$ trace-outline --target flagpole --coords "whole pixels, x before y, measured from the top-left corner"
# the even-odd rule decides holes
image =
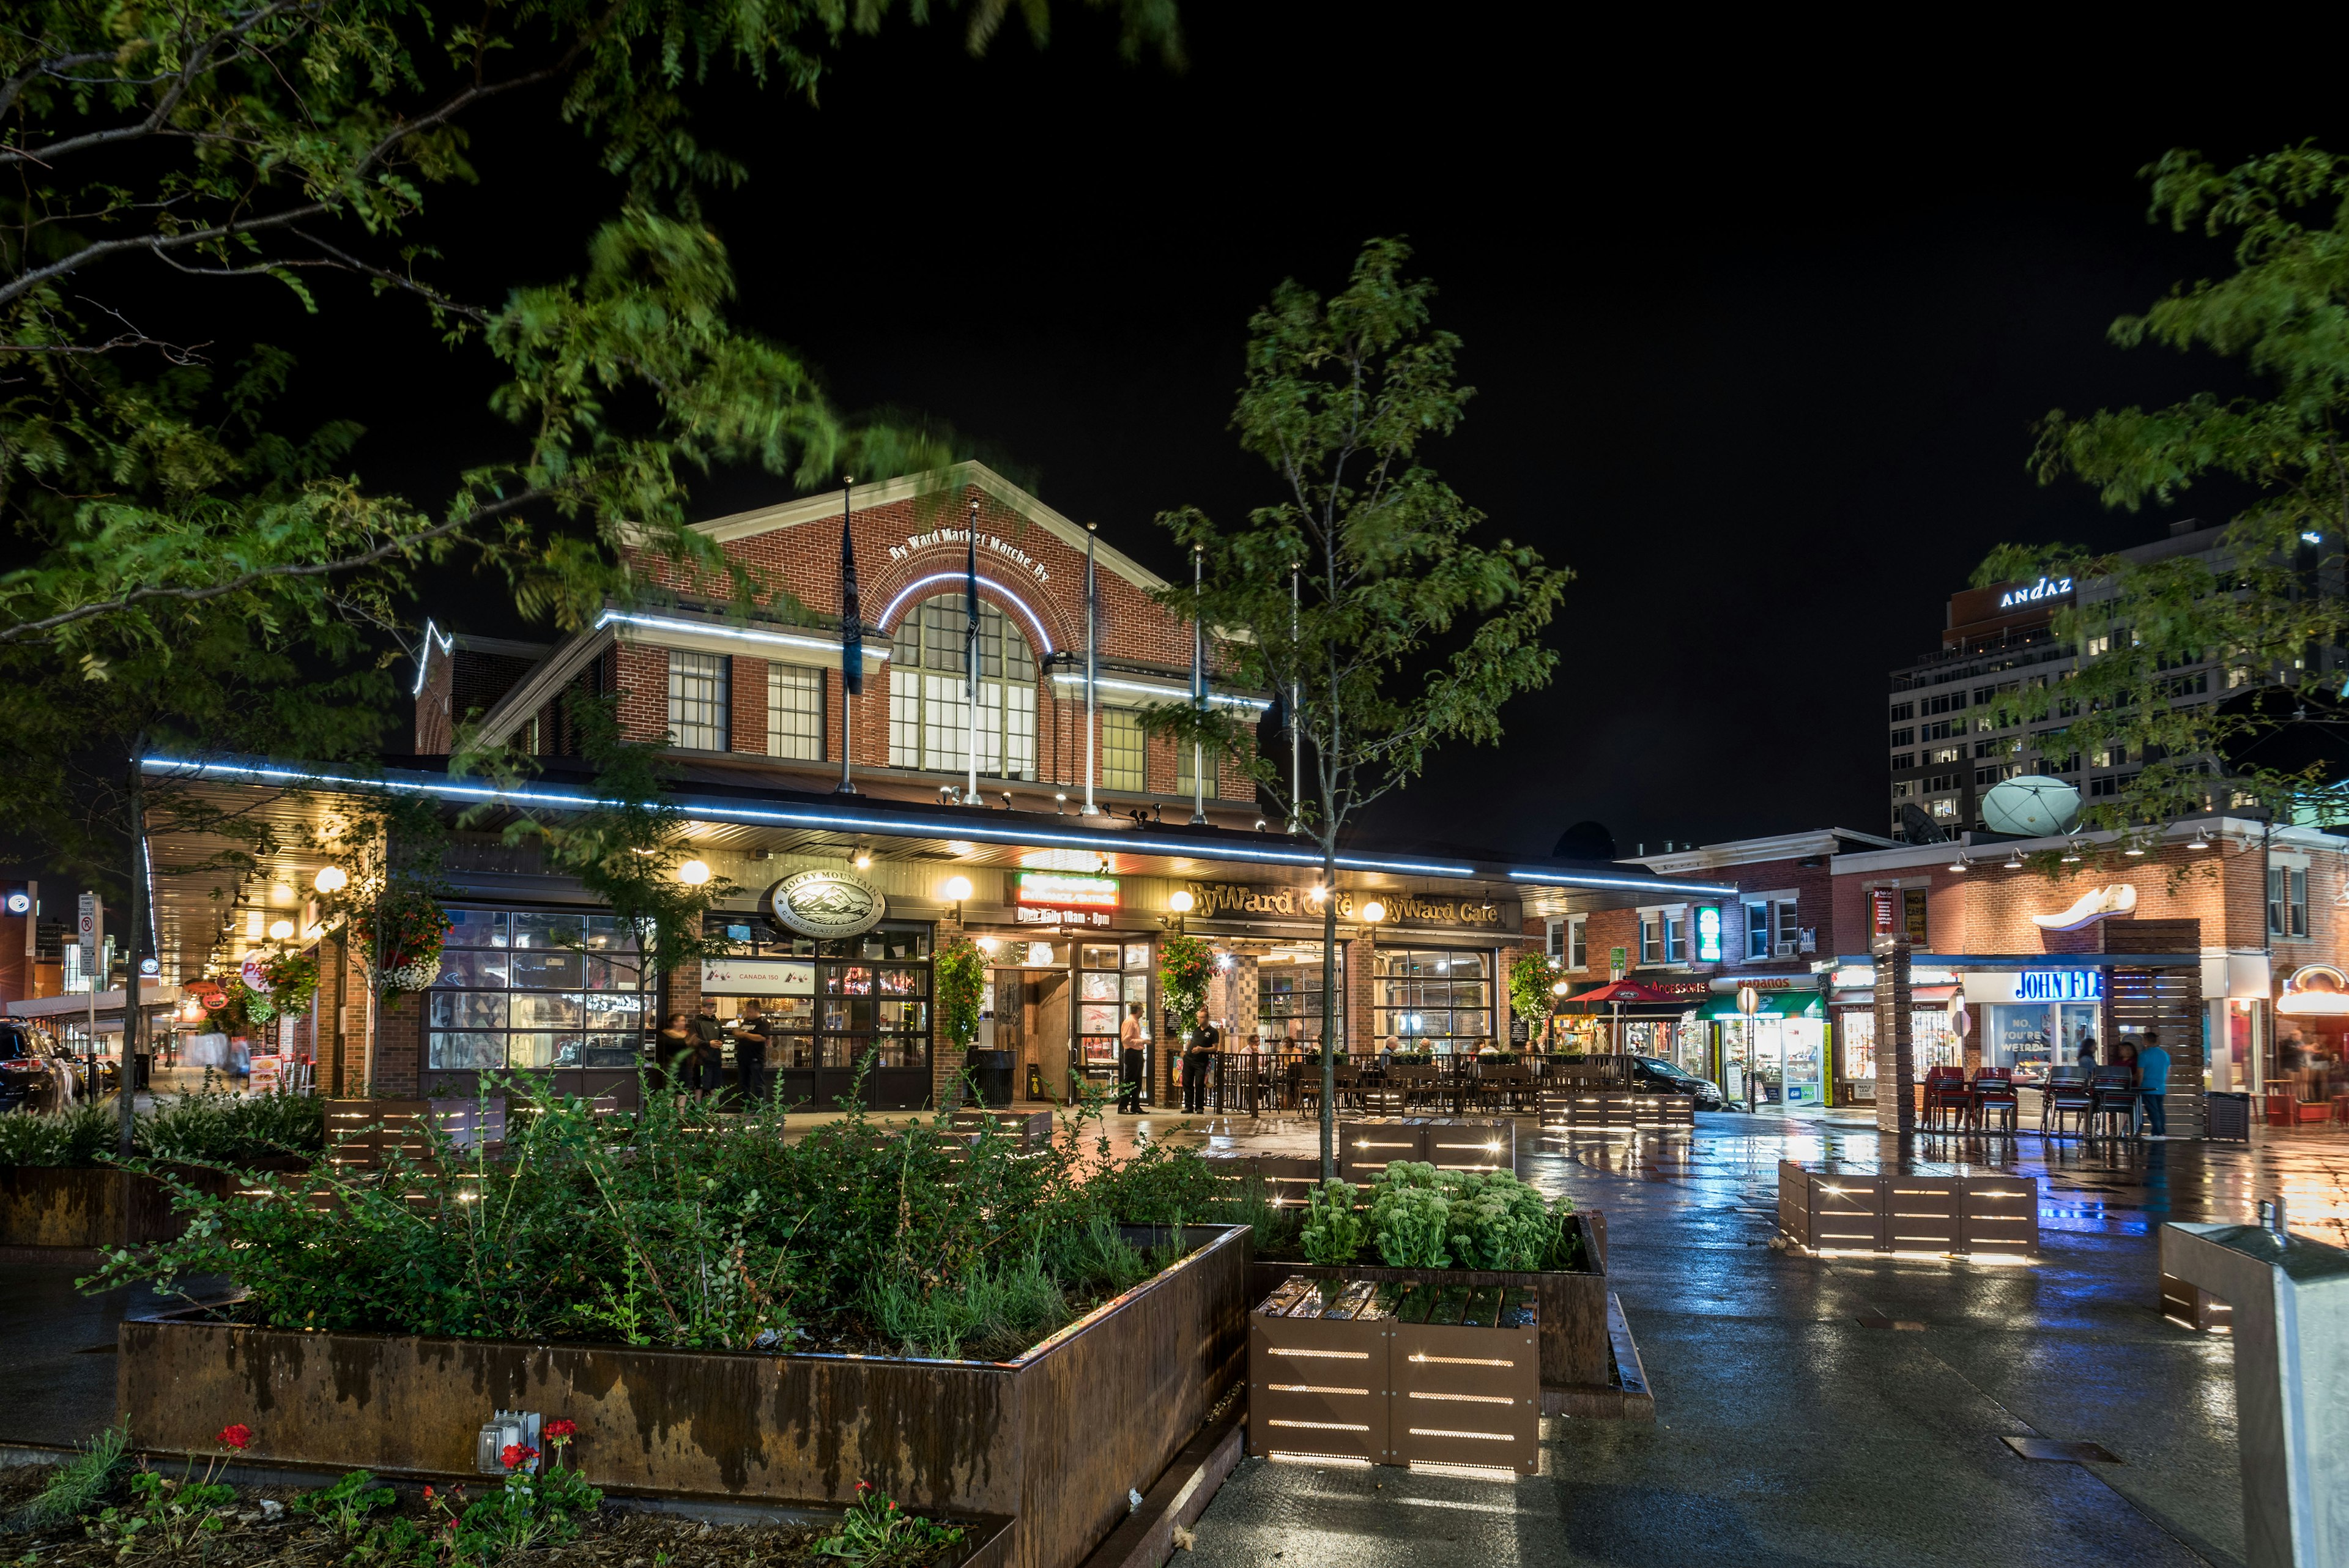
[[[1193,672],[1193,696],[1195,710],[1204,711],[1206,705],[1204,647],[1204,626],[1198,615],[1202,590],[1203,546],[1194,545],[1195,576],[1195,614]],[[1195,736],[1194,753],[1195,811],[1191,821],[1195,826],[1207,822],[1204,810],[1204,743]]]
[[[1301,683],[1295,678],[1299,669],[1299,639],[1300,604],[1300,564],[1292,562],[1292,607],[1290,662],[1292,670],[1288,718],[1291,739],[1292,788],[1288,831],[1293,834],[1300,830],[1302,788],[1301,767],[1301,732],[1298,707],[1301,699]]]
[[[835,794],[856,794],[852,777],[853,737],[853,697],[861,694],[863,680],[862,618],[853,549],[853,475],[844,475],[842,546],[842,659],[843,709],[841,777]]]
[[[982,804],[978,789],[977,738],[978,698],[978,645],[980,613],[976,570],[976,529],[980,504],[975,496],[970,504],[967,535],[967,606],[966,665],[967,706],[968,718],[967,760],[968,773],[965,804],[975,805]]]
[[[1095,560],[1097,524],[1089,523],[1086,577],[1086,637],[1084,815],[1090,817],[1096,814],[1095,793],[1095,754],[1098,601]]]

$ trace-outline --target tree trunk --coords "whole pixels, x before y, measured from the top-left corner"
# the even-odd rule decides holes
[[[1324,889],[1323,992],[1324,1010],[1319,1116],[1319,1149],[1322,1180],[1327,1181],[1339,1176],[1335,1157],[1334,1112],[1334,1054],[1339,1026],[1344,1016],[1345,1002],[1337,986],[1337,902],[1334,871],[1334,848],[1326,845],[1322,875]]]
[[[119,1105],[118,1153],[125,1160],[132,1155],[135,1113],[135,1075],[140,1018],[140,938],[149,922],[146,848],[144,837],[143,737],[132,747],[128,773],[129,856],[126,975]],[[92,979],[93,987],[102,987],[102,975]]]

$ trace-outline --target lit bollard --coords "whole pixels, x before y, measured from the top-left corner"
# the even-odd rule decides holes
[[[2247,1556],[2250,1568],[2349,1568],[2349,1251],[2287,1233],[2280,1203],[2261,1205],[2271,1225],[2164,1224],[2158,1239],[2162,1275],[2229,1304],[2234,1338],[2240,1463],[2242,1476]]]

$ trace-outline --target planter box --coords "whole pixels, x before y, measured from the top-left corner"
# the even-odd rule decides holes
[[[1535,1289],[1538,1302],[1539,1382],[1549,1413],[1619,1414],[1622,1390],[1609,1334],[1604,1221],[1599,1211],[1577,1210],[1573,1218],[1582,1226],[1586,1256],[1596,1265],[1588,1272],[1526,1272],[1456,1270],[1413,1270],[1356,1265],[1331,1266],[1258,1259],[1249,1266],[1248,1299],[1261,1303],[1292,1275],[1325,1282],[1341,1278],[1385,1282],[1459,1284],[1474,1288],[1506,1286]]]
[[[1586,1086],[1543,1089],[1540,1098],[1540,1124],[1545,1131],[1591,1128],[1631,1128],[1672,1131],[1694,1130],[1695,1101],[1691,1096],[1636,1093],[1621,1088]]]
[[[171,1192],[160,1179],[109,1168],[55,1168],[0,1167],[0,1246],[96,1250],[174,1240],[187,1230],[187,1217],[173,1211]],[[176,1173],[212,1197],[232,1191],[233,1176],[205,1168],[174,1167]],[[248,1169],[304,1170],[307,1161],[274,1158],[250,1162]]]
[[[254,1329],[182,1314],[120,1324],[118,1403],[140,1448],[207,1452],[222,1426],[242,1420],[255,1432],[247,1460],[284,1459],[425,1475],[470,1476],[477,1430],[494,1409],[527,1410],[579,1423],[574,1454],[592,1481],[626,1490],[841,1508],[866,1479],[916,1511],[1011,1517],[1003,1562],[1014,1568],[1074,1568],[1128,1514],[1128,1490],[1149,1490],[1239,1372],[1246,1344],[1247,1227],[1189,1227],[1211,1239],[1177,1263],[1008,1363],[812,1355],[787,1355]],[[1157,1232],[1130,1228],[1128,1238],[1149,1245]]]
[[[1423,1463],[1537,1472],[1540,1406],[1537,1334],[1534,1326],[1413,1322],[1394,1284],[1375,1287],[1375,1303],[1361,1301],[1368,1282],[1329,1282],[1328,1286],[1293,1275],[1249,1316],[1250,1450],[1401,1465]],[[1428,1283],[1420,1292],[1443,1292],[1443,1284]],[[1321,1316],[1326,1306],[1345,1315]]]
[[[2040,1248],[2037,1178],[1973,1172],[1882,1174],[1840,1171],[1781,1161],[1778,1210],[1779,1230],[1794,1244],[1820,1252],[1847,1251],[2036,1257]]]
[[[1351,1119],[1340,1123],[1338,1130],[1341,1179],[1359,1185],[1375,1180],[1388,1163],[1400,1160],[1433,1164],[1439,1169],[1515,1171],[1515,1122],[1506,1118],[1392,1117]]]

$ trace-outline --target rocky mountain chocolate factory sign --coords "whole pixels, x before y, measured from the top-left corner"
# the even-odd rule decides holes
[[[885,897],[877,889],[847,871],[819,868],[799,872],[771,886],[761,901],[778,922],[794,932],[821,939],[852,937],[873,928],[886,915]]]
[[[1340,890],[1334,895],[1340,921],[1356,921],[1359,909],[1374,898],[1386,907],[1381,929],[1452,927],[1490,931],[1516,932],[1520,924],[1519,903],[1514,899],[1503,901],[1470,897],[1425,897],[1397,891]],[[1197,919],[1266,918],[1316,920],[1323,915],[1323,906],[1310,898],[1305,887],[1256,885],[1191,880],[1184,884],[1195,900],[1192,915]]]

